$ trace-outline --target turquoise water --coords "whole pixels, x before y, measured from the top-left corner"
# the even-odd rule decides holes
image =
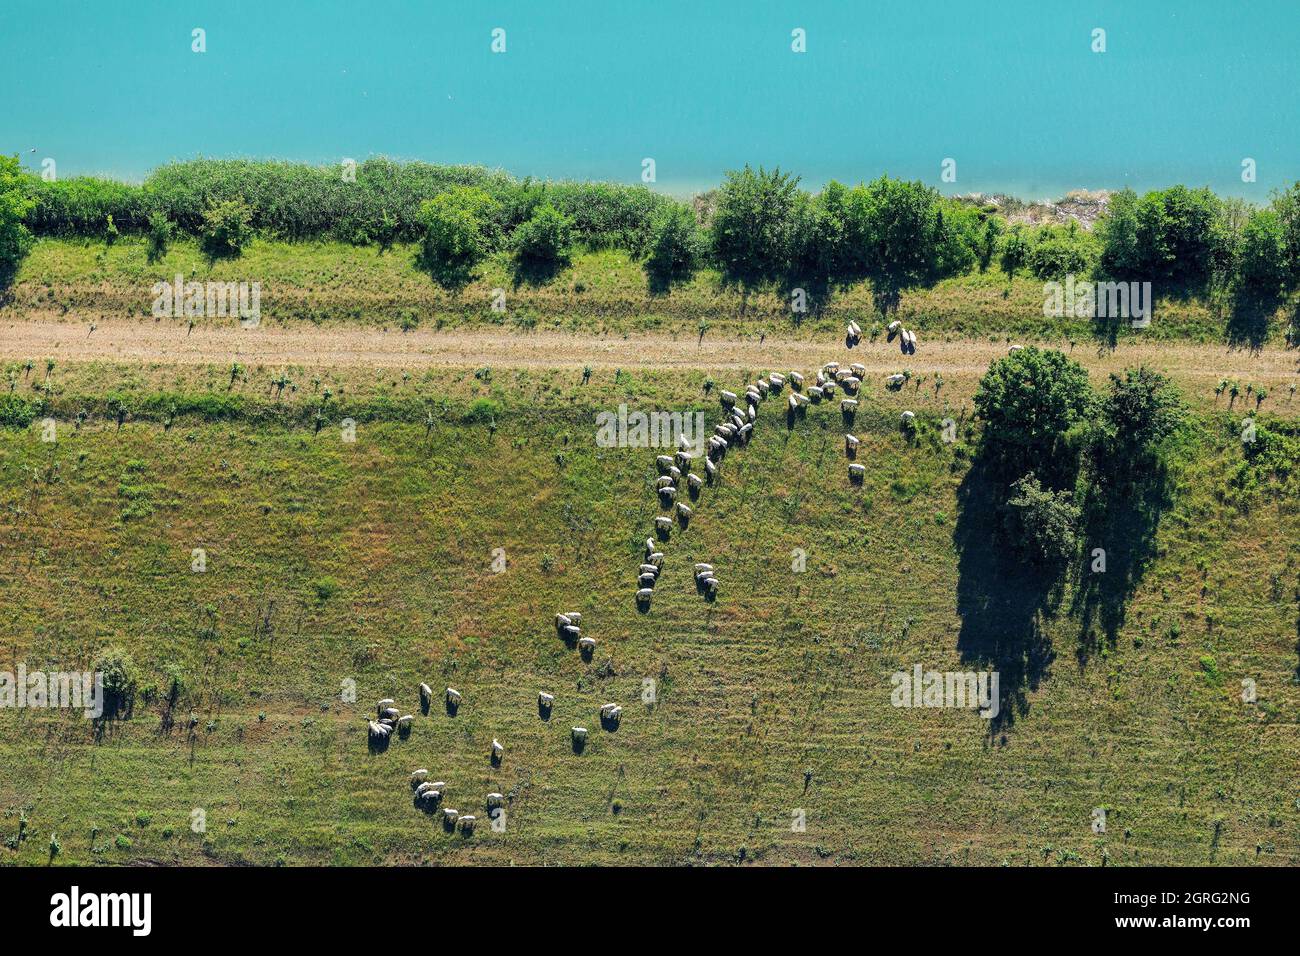
[[[1255,199],[1300,178],[1300,6],[1293,2],[964,2],[892,3],[527,0],[523,2],[336,2],[24,2],[0,3],[0,151],[19,152],[29,169],[53,157],[60,176],[100,172],[136,180],[161,162],[200,155],[270,157],[322,162],[380,154],[401,158],[498,166],[520,175],[639,181],[644,157],[655,159],[658,188],[680,194],[715,184],[725,170],[749,162],[788,167],[813,187],[831,178],[854,182],[883,172],[928,181],[948,192],[1003,190],[1038,199],[1073,188],[1154,187],[1181,181]],[[191,53],[191,29],[206,29],[207,53]],[[791,52],[791,30],[806,29],[807,53]],[[1257,161],[1257,183],[1240,180],[1245,156]],[[506,30],[506,53],[491,53],[491,31]],[[1106,29],[1106,53],[1091,52],[1093,28]],[[956,160],[956,183],[939,178],[944,158]]]

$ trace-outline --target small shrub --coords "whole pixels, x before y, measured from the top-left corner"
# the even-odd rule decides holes
[[[173,225],[164,213],[156,212],[149,217],[147,236],[147,261],[151,264],[158,262],[166,256],[173,232]]]
[[[236,258],[241,255],[245,246],[251,237],[251,210],[240,198],[211,203],[204,212],[201,230],[201,248],[210,259]]]

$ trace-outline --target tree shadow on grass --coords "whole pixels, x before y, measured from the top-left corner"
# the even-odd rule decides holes
[[[1162,515],[1172,502],[1172,489],[1167,467],[1153,457],[1141,467],[1130,480],[1093,485],[1088,492],[1082,507],[1082,531],[1085,552],[1070,611],[1079,618],[1079,661],[1082,666],[1099,646],[1114,647],[1120,629],[1125,623],[1127,606],[1156,554],[1156,536]],[[1099,558],[1092,553],[1099,548],[1104,550],[1105,571],[1092,570]]]
[[[953,537],[958,553],[957,609],[961,622],[957,644],[963,662],[999,672],[999,711],[990,721],[991,735],[1014,724],[1015,719],[1029,711],[1028,695],[1047,677],[1055,655],[1050,639],[1043,633],[1042,622],[1055,616],[1061,600],[1062,578],[1060,572],[1026,567],[1001,540],[999,512],[1007,487],[986,461],[977,458],[958,490],[958,516]]]
[[[513,288],[518,289],[525,286],[536,288],[550,284],[567,268],[569,262],[544,259],[517,259],[511,263],[510,272]]]
[[[1281,302],[1277,296],[1238,294],[1232,298],[1227,307],[1225,327],[1225,338],[1229,345],[1238,348],[1246,348],[1253,352],[1260,351],[1268,338],[1269,330]]]
[[[1090,326],[1092,338],[1098,349],[1099,355],[1115,351],[1118,344],[1120,327],[1128,324],[1128,320],[1108,317],[1097,317],[1091,320]]]

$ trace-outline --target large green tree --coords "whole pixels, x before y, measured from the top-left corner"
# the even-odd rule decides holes
[[[1020,476],[1034,471],[1046,481],[1065,480],[1071,473],[1066,436],[1084,417],[1094,401],[1086,370],[1060,351],[1027,346],[993,362],[979,384],[974,400],[977,415],[984,421],[983,439],[985,450],[1006,476]]]
[[[978,210],[945,199],[935,190],[919,182],[909,182],[883,177],[853,190],[846,203],[844,279],[864,278],[870,281],[875,305],[884,314],[896,309],[905,290],[929,286],[942,279],[969,270],[976,262],[983,231]]]
[[[1132,190],[1125,190],[1112,196],[1107,214],[1099,223],[1098,235],[1102,245],[1098,270],[1108,279],[1147,281],[1174,292],[1202,292],[1209,288],[1219,274],[1226,269],[1232,244],[1224,203],[1208,189],[1192,189],[1179,185],[1164,190],[1149,192],[1139,198]]]
[[[798,188],[798,178],[775,169],[770,171],[746,167],[742,170],[728,172],[718,194],[710,232],[710,252],[725,286],[741,288],[746,301],[753,292],[782,281],[788,273],[800,206],[806,199]]]

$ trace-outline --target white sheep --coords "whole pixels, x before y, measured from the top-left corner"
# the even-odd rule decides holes
[[[847,398],[841,401],[841,411],[847,413],[856,413],[859,402],[855,399]]]
[[[417,788],[428,779],[428,770],[423,768],[413,771],[410,777],[410,783],[413,790]]]
[[[486,808],[491,809],[501,807],[504,802],[504,795],[498,792],[488,793],[485,800]]]
[[[581,651],[589,652],[594,651],[597,645],[596,639],[589,637],[583,637],[578,641],[578,646]],[[642,592],[638,591],[638,597]],[[648,589],[651,594],[652,590]]]
[[[656,466],[662,474],[665,472],[672,466],[673,461],[672,457],[667,455],[660,455],[656,457]]]
[[[461,693],[451,687],[447,687],[445,694],[446,703],[452,706],[457,706],[461,703],[462,699]]]
[[[390,698],[386,698],[379,701],[377,705],[377,715],[382,716],[387,709],[395,707],[395,700]]]
[[[538,702],[541,707],[549,709],[553,706],[555,698],[553,694],[546,692],[539,692],[538,698]]]
[[[702,573],[708,572],[712,572],[714,569],[713,565],[708,563],[696,563],[694,566],[694,571],[697,577]]]
[[[575,726],[571,730],[571,738],[574,744],[580,746],[586,742],[588,735],[588,728]]]
[[[858,463],[849,464],[849,475],[853,478],[862,479],[865,475],[865,465]]]
[[[459,818],[458,825],[462,833],[466,835],[471,835],[474,831],[476,820],[475,815],[464,815]]]
[[[720,395],[720,401],[723,406],[728,408],[732,406],[736,403],[737,397],[735,393],[727,390],[721,390]]]
[[[498,740],[494,738],[491,745],[490,755],[492,760],[499,762],[502,758],[505,750]]]
[[[653,588],[656,581],[656,575],[652,573],[641,573],[638,578],[638,587],[644,589]]]
[[[427,712],[432,702],[432,689],[425,683],[419,684],[419,696],[422,710]]]

